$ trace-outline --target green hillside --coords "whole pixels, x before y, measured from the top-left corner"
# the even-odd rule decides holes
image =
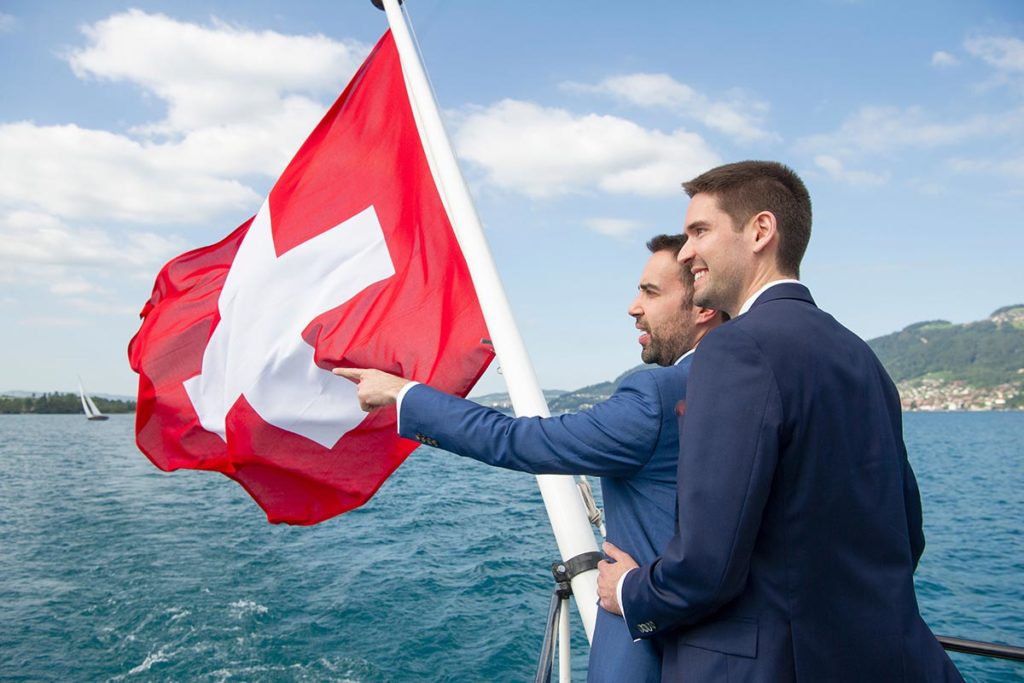
[[[986,320],[957,325],[944,321],[931,321],[914,324],[899,332],[871,340],[870,344],[897,383],[928,376],[948,380],[958,380],[975,387],[992,387],[1003,384],[1024,381],[1024,305],[1001,308]]]

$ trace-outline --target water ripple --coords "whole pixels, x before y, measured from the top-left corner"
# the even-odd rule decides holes
[[[0,681],[336,681],[342,683],[426,681],[518,681],[532,678],[552,582],[548,567],[558,556],[534,478],[491,468],[427,448],[419,449],[364,508],[312,528],[271,526],[241,488],[217,474],[205,472],[160,473],[134,448],[131,416],[115,416],[106,423],[89,423],[77,416],[0,416]],[[936,632],[984,640],[1024,643],[1024,533],[1019,522],[1024,504],[1024,414],[906,415],[907,445],[923,492],[927,547],[916,580],[923,613]],[[956,657],[970,680],[1019,681],[1021,669],[1011,664]],[[586,653],[577,624],[574,667],[583,672]]]

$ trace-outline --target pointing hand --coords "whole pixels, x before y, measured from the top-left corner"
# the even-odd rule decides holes
[[[374,369],[346,368],[334,368],[333,373],[353,381],[358,384],[357,395],[361,409],[367,412],[379,408],[394,404],[401,388],[411,381],[406,379]]]

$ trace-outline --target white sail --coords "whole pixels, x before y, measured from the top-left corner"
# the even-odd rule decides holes
[[[98,409],[93,400],[89,395],[85,395],[85,401],[89,408],[89,413],[90,417],[101,416],[103,415],[99,409]]]
[[[90,420],[105,420],[109,418],[101,412],[95,404],[91,397],[85,391],[80,377],[79,380],[80,397],[85,415]]]
[[[80,397],[84,413],[85,413],[87,417],[91,416],[90,410],[90,406],[86,400],[86,396],[81,384],[80,382]]]

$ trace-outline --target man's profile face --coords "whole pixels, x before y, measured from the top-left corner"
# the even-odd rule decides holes
[[[684,310],[687,290],[682,280],[683,272],[672,251],[664,250],[652,254],[641,275],[637,296],[627,312],[636,319],[636,327],[644,332],[638,340],[642,347],[641,358],[643,362],[669,366],[692,347],[696,314],[693,305]]]
[[[700,193],[691,198],[684,224],[688,238],[679,255],[679,262],[693,273],[694,279],[694,303],[700,306],[723,310],[735,315],[742,303],[749,266],[745,238],[746,230],[737,230],[731,217],[719,208],[716,196]]]

